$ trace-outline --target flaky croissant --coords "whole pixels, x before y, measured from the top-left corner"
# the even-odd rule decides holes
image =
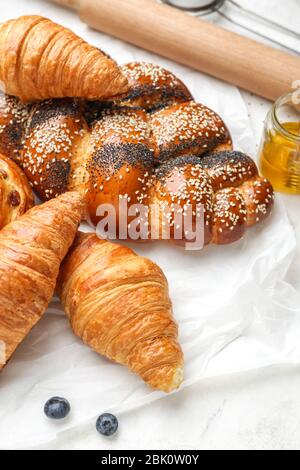
[[[104,99],[119,95],[128,91],[127,79],[122,74],[116,63],[100,50],[90,45],[76,35],[70,30],[40,16],[22,16],[22,17],[8,21],[0,25],[0,80],[7,94],[15,96],[26,102],[51,98],[68,97],[81,97],[89,100]]]
[[[167,280],[159,267],[148,259],[138,256],[130,248],[99,239],[96,234],[78,234],[73,246],[62,264],[57,285],[57,290],[74,332],[87,344],[96,351],[112,360],[124,365],[140,376],[148,384],[154,388],[167,392],[174,390],[181,384],[183,373],[183,355],[177,340],[177,326],[173,319],[171,302],[169,297]]]
[[[33,192],[25,175],[19,167],[11,160],[0,153],[0,229],[23,214],[33,206],[34,201]]]
[[[66,193],[58,198],[31,209],[17,220],[6,226],[0,233],[0,277],[1,281],[0,300],[0,344],[5,347],[5,362],[0,365],[0,369],[4,366],[18,346],[41,317],[45,311],[53,295],[61,261],[64,257],[73,241],[82,216],[83,204],[80,196],[76,193]]]

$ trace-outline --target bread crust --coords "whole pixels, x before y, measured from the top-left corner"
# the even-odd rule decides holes
[[[155,147],[155,159],[159,164],[177,156],[188,155],[195,155],[197,156],[214,151],[232,150],[232,141],[229,132],[221,118],[216,113],[205,106],[193,101],[182,103],[177,103],[151,114],[150,121]]]
[[[183,82],[179,79],[171,72],[157,65],[145,62],[132,62],[121,66],[121,71],[127,78],[129,83],[130,89],[122,103],[126,105],[130,105],[134,107],[141,107],[145,109],[149,112],[168,106],[174,103],[186,102],[192,100],[193,98],[190,92]]]
[[[204,209],[204,244],[225,244],[232,243],[243,237],[246,229],[264,220],[270,215],[274,202],[274,192],[272,186],[268,180],[259,176],[257,168],[252,159],[243,153],[231,151],[215,153],[204,158],[192,156],[178,157],[160,166],[156,171],[155,179],[152,187],[150,200],[160,208],[160,215],[155,231],[161,234],[160,239],[164,233],[163,224],[165,203],[169,207],[176,206],[176,211],[172,212],[169,221],[171,225],[171,240],[173,236],[177,211],[184,213],[187,206],[191,207],[193,213],[192,226],[196,227],[196,218],[199,210]],[[182,239],[186,241],[190,241],[183,232]],[[203,205],[197,212],[198,205]]]
[[[39,196],[44,200],[50,199],[68,190],[78,190],[87,200],[87,218],[94,226],[103,219],[103,214],[97,215],[99,205],[112,205],[116,212],[116,230],[115,237],[119,239],[120,201],[130,206],[136,204],[157,204],[159,210],[166,205],[179,203],[180,210],[184,209],[184,201],[189,201],[195,213],[197,203],[202,203],[205,209],[204,224],[204,242],[222,244],[234,242],[242,237],[247,228],[263,220],[269,215],[273,205],[273,188],[269,182],[259,177],[256,165],[250,157],[240,152],[232,151],[232,142],[229,131],[220,116],[202,104],[190,100],[190,93],[174,75],[162,68],[144,63],[133,63],[123,66],[133,87],[125,102],[86,101],[69,99],[50,100],[32,105],[22,112],[25,117],[18,121],[18,134],[23,137],[13,140],[9,119],[3,120],[3,134],[0,133],[0,145],[9,147],[11,153],[16,149],[18,160]],[[19,115],[13,111],[21,105],[17,100],[7,98],[10,105],[10,115]],[[160,217],[159,238],[163,238],[165,231]],[[145,223],[151,228],[151,213]],[[128,219],[128,226],[135,217],[131,215]],[[171,241],[174,234],[174,227],[171,227]],[[0,122],[3,117],[0,105]]]

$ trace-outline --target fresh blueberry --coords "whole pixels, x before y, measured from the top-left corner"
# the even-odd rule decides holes
[[[44,411],[47,417],[52,419],[56,419],[56,420],[65,418],[69,413],[71,408],[69,403],[65,398],[57,397],[51,397],[46,403],[44,407]]]
[[[117,418],[113,415],[109,413],[105,413],[101,415],[97,418],[96,424],[96,428],[99,433],[105,436],[110,436],[114,434],[117,431],[118,427],[118,422]]]

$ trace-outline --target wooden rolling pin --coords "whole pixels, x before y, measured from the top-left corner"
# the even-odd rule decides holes
[[[275,100],[282,94],[290,90],[294,81],[300,79],[300,58],[260,43],[224,29],[208,22],[191,16],[173,7],[150,0],[54,0],[55,2],[72,8],[78,11],[80,18],[92,28],[99,30],[188,66],[216,77],[271,100]]]

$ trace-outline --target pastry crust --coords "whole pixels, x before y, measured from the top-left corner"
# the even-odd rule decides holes
[[[1,280],[0,303],[0,339],[5,345],[5,357],[7,362],[17,347],[44,313],[53,295],[61,261],[64,257],[73,241],[82,216],[83,204],[82,199],[78,193],[67,193],[42,205],[34,207],[17,220],[6,226],[0,233],[0,276]],[[0,369],[5,365],[0,365]]]
[[[25,175],[19,167],[11,160],[0,153],[0,229],[9,223],[13,221],[23,214],[33,206],[34,202],[33,192]]]
[[[112,360],[124,365],[137,374],[152,387],[167,392],[177,389],[183,380],[183,355],[177,339],[178,334],[177,327],[172,315],[172,310],[167,281],[161,269],[150,260],[136,255],[130,248],[99,239],[95,234],[79,234],[72,248],[61,266],[57,287],[61,300],[74,332],[88,345],[96,351]]]
[[[39,16],[24,16],[8,21],[0,26],[0,79],[7,94],[15,96],[26,102],[64,97],[75,97],[96,100],[111,98],[126,93],[128,89],[128,83],[126,77],[122,75],[116,63],[99,49],[90,45],[76,35],[70,30],[46,18]]]

